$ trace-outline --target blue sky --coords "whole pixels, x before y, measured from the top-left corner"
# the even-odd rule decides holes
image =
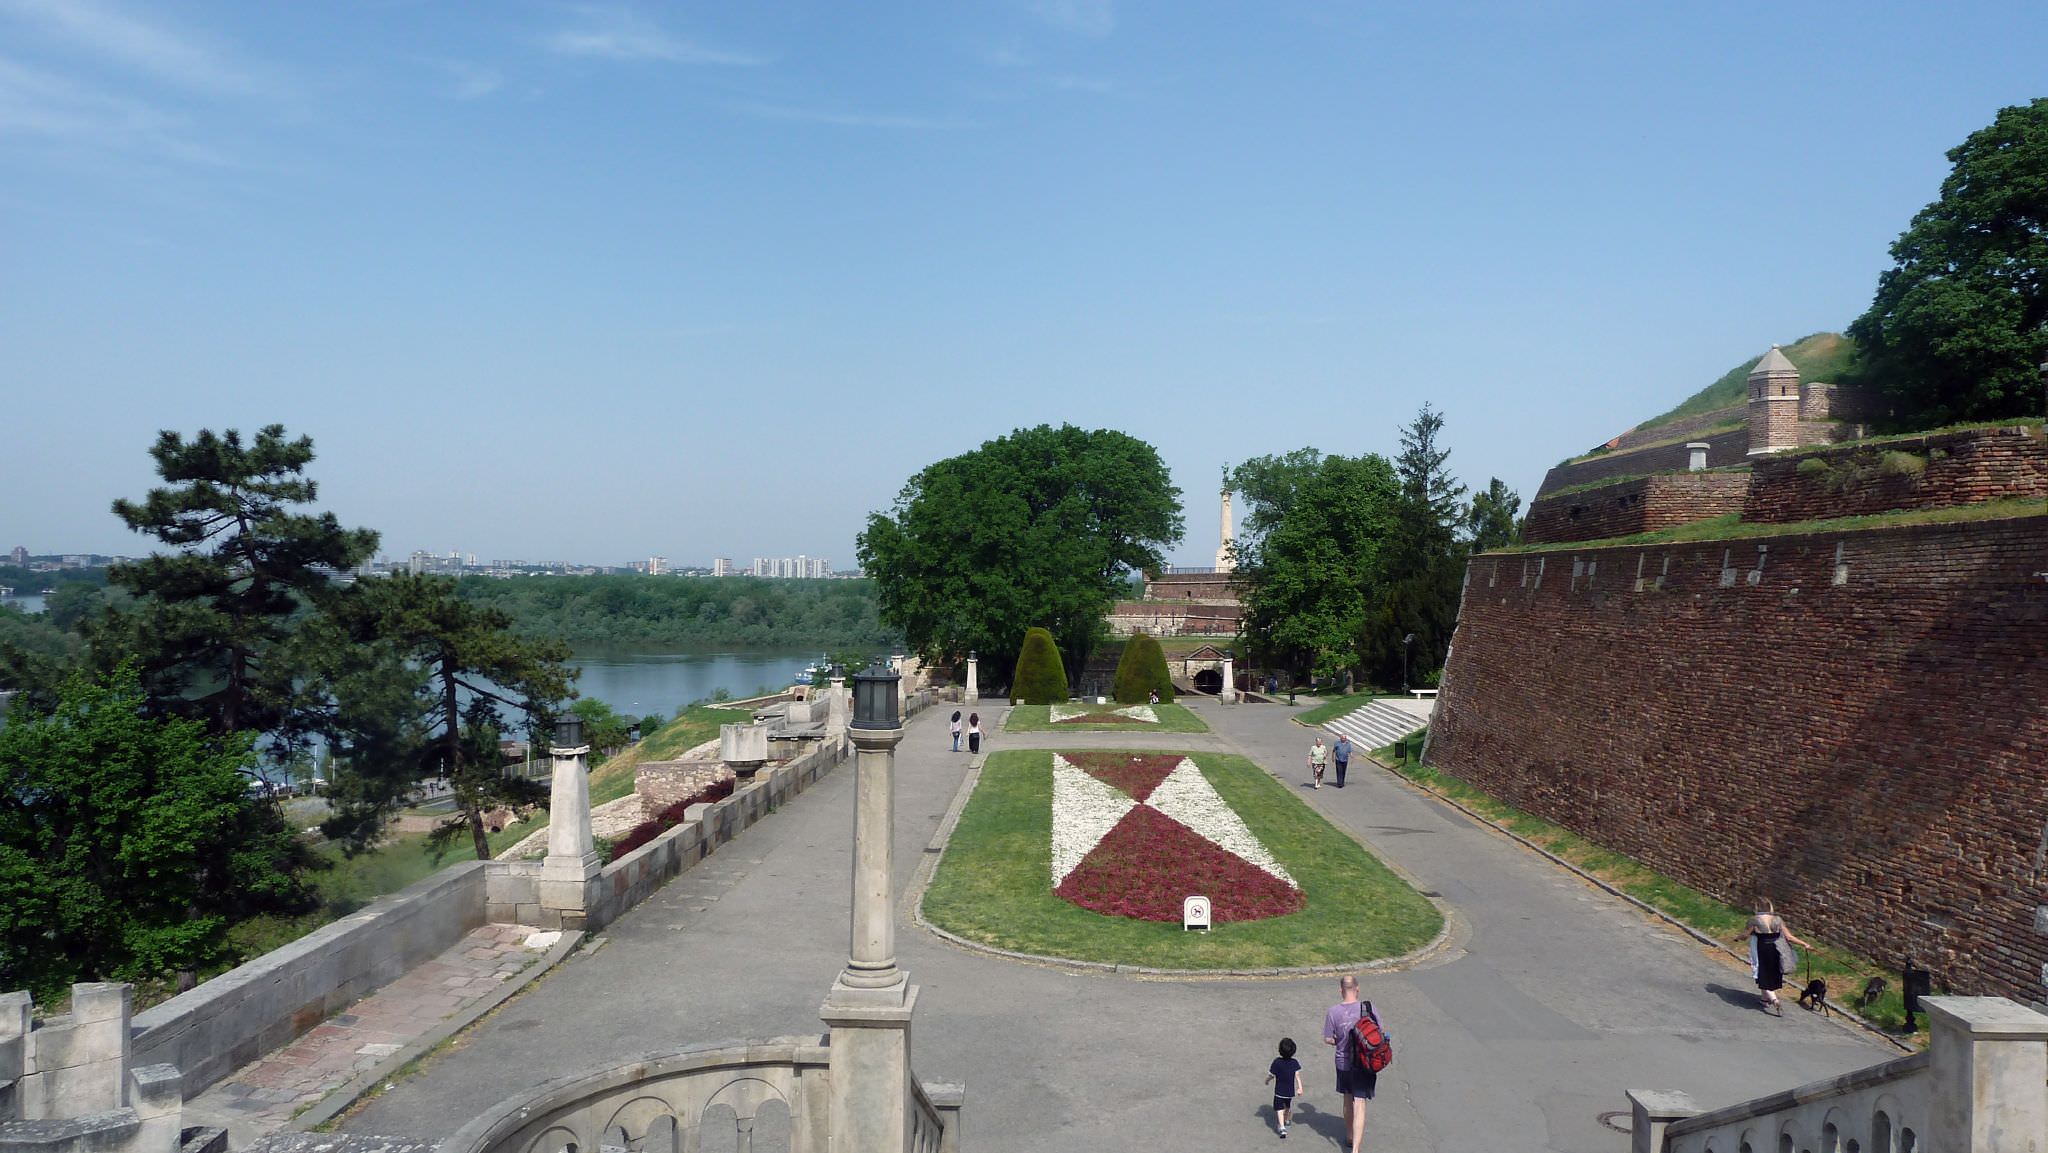
[[[146,490],[155,430],[285,425],[316,438],[323,505],[383,533],[386,553],[458,549],[492,557],[702,560],[806,552],[850,565],[854,533],[919,467],[1022,425],[1062,421],[1124,430],[1157,445],[1191,502],[1181,561],[1205,564],[1215,548],[1214,481],[1223,462],[1300,447],[1383,452],[1424,400],[1446,412],[1453,467],[1471,484],[1499,475],[1527,497],[1548,465],[1655,413],[1770,343],[1845,324],[1866,306],[1890,241],[1938,190],[1947,150],[2005,106],[2042,95],[2048,24],[2035,4],[1209,4],[1052,0],[959,4],[142,3],[129,0],[0,0],[0,550],[142,551],[106,506]]]

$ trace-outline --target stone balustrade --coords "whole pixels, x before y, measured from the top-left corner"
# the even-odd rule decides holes
[[[2001,998],[1923,997],[1932,1026],[1929,1050],[1818,1082],[1702,1113],[1683,1092],[1631,1089],[1632,1153],[1777,1153],[1781,1150],[1867,1153],[1989,1153],[2048,1148],[2048,1017]]]
[[[31,997],[23,991],[0,995],[0,1149],[15,1153],[177,1153],[183,1140],[181,1078],[178,1068],[167,1064],[134,1065],[131,1042],[132,988],[126,984],[88,983],[72,986],[72,1012],[35,1022]],[[216,1138],[196,1135],[203,1146]]]

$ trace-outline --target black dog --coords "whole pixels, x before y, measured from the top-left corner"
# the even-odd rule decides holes
[[[1816,978],[1809,981],[1798,998],[1799,1005],[1807,1010],[1821,1012],[1825,1015],[1829,1011],[1826,999],[1828,991],[1827,984],[1823,979]]]
[[[1874,976],[1868,981],[1858,1001],[1858,1007],[1866,1009],[1873,1005],[1884,993],[1886,988],[1886,979],[1881,976]]]

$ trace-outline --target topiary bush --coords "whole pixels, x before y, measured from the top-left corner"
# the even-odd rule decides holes
[[[1155,637],[1139,631],[1132,636],[1125,646],[1115,674],[1113,691],[1115,700],[1121,704],[1148,704],[1151,691],[1157,691],[1161,703],[1172,702],[1174,691],[1161,647]]]
[[[1046,704],[1062,703],[1069,699],[1069,687],[1061,656],[1050,632],[1042,627],[1027,630],[1013,676],[1011,694],[1013,703]]]

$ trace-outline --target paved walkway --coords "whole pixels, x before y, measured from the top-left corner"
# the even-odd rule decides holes
[[[546,948],[527,948],[524,943],[535,931],[525,926],[492,924],[471,932],[462,942],[277,1050],[240,1069],[185,1105],[187,1123],[225,1126],[235,1147],[286,1127],[296,1113],[398,1051],[450,1017],[488,995],[541,957]]]
[[[1302,791],[1303,800],[1352,830],[1456,911],[1458,944],[1423,968],[1367,976],[1362,984],[1393,1030],[1400,1056],[1369,1113],[1373,1150],[1623,1152],[1628,1138],[1599,1123],[1631,1087],[1684,1088],[1709,1108],[1880,1061],[1892,1052],[1837,1025],[1798,1013],[1775,1019],[1754,1010],[1746,973],[1381,770],[1361,763],[1346,790]],[[1272,1147],[1263,1072],[1282,1034],[1304,1043],[1308,1077],[1290,1148],[1330,1149],[1338,1126],[1325,1056],[1315,1042],[1333,980],[1155,982],[1019,964],[951,948],[899,918],[899,961],[921,987],[914,1063],[923,1078],[968,1083],[967,1137],[976,1153],[1046,1153],[1100,1149],[1216,1150]],[[669,1046],[821,1030],[816,1010],[845,953],[852,772],[838,771],[610,926],[604,947],[582,951],[466,1035],[460,1044],[344,1122],[348,1132],[441,1138],[505,1097],[551,1077]],[[1309,737],[1286,706],[1197,703],[1217,734],[991,734],[986,747],[1238,747],[1298,786]],[[968,765],[949,750],[941,711],[914,719],[899,753],[896,853],[899,892],[905,890]]]

